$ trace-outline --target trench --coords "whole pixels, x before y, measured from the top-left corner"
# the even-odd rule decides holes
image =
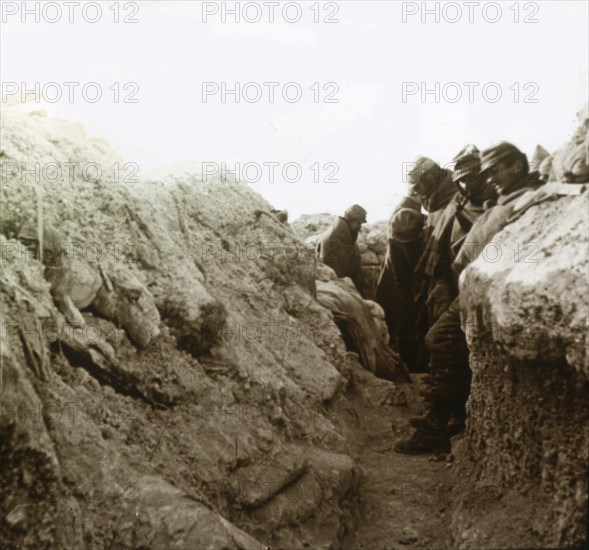
[[[393,447],[396,440],[408,436],[411,431],[408,425],[409,418],[421,414],[421,399],[418,392],[425,387],[421,374],[411,374],[414,384],[400,385],[408,399],[406,405],[383,403],[379,400],[371,403],[356,402],[359,412],[357,452],[354,458],[361,471],[361,482],[358,494],[359,505],[353,521],[354,526],[347,535],[339,541],[340,548],[347,550],[379,550],[437,548],[448,548],[453,546],[450,530],[450,519],[458,497],[458,488],[453,479],[451,455],[405,455],[394,452]],[[389,383],[382,382],[383,392],[389,391]]]

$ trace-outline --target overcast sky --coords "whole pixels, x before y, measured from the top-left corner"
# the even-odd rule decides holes
[[[85,122],[90,133],[106,136],[118,152],[145,173],[153,167],[187,160],[250,164],[245,179],[261,178],[251,185],[278,208],[288,208],[292,219],[303,213],[340,212],[354,202],[365,206],[370,221],[386,218],[404,191],[403,165],[423,154],[445,164],[468,142],[482,149],[499,140],[510,140],[530,154],[538,142],[552,152],[566,142],[575,126],[576,114],[587,101],[588,41],[588,5],[586,1],[480,2],[469,9],[468,2],[426,2],[427,8],[440,10],[438,23],[433,12],[422,22],[421,2],[380,1],[292,2],[284,17],[283,4],[275,8],[274,23],[269,22],[269,5],[251,2],[239,23],[221,9],[232,8],[235,2],[156,1],[152,2],[100,2],[102,14],[95,24],[86,20],[80,6],[62,9],[61,19],[52,24],[42,19],[59,17],[57,8],[47,9],[37,24],[32,15],[22,24],[22,2],[3,2],[1,73],[4,95],[23,83],[81,82],[69,103],[65,86],[63,99],[46,105],[47,111]],[[96,104],[85,100],[79,89],[87,82],[98,82],[104,96]],[[229,88],[246,87],[250,102],[229,94],[222,103],[221,82]],[[117,88],[122,98],[137,99],[138,103],[113,102]],[[439,87],[439,99],[433,92],[421,98],[422,82],[432,91]],[[274,103],[269,101],[270,87],[263,82],[276,82]],[[96,19],[99,13],[90,6],[85,13],[87,19]],[[203,83],[212,93],[203,101]],[[271,166],[275,166],[274,182],[270,182]],[[303,96],[295,100],[298,86]],[[292,102],[282,99],[285,92]]]

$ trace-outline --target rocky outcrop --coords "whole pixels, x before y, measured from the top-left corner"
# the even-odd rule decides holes
[[[386,380],[410,382],[411,380],[404,364],[388,345],[388,333],[382,308],[375,302],[363,300],[350,279],[345,278],[327,282],[317,281],[317,300],[333,313],[335,322],[343,336],[347,349],[358,354],[363,366],[378,377]]]
[[[136,278],[128,267],[119,263],[110,265],[93,300],[88,306],[99,315],[114,322],[118,326],[124,329],[130,341],[140,349],[146,348],[154,338],[159,335],[161,318],[153,296],[149,290]]]
[[[454,513],[454,530],[459,548],[509,547],[564,547],[581,544],[586,538],[587,512],[587,466],[589,462],[589,365],[587,357],[588,266],[588,191],[572,185],[569,191],[580,195],[554,197],[529,208],[519,219],[501,231],[463,274],[460,283],[463,324],[470,350],[470,363],[473,374],[471,394],[468,404],[467,434],[455,454],[461,465],[464,494],[461,507]],[[472,497],[487,494],[484,505],[471,508]],[[514,521],[516,537],[497,528]]]
[[[445,498],[439,501],[438,471],[404,456],[391,461],[390,416],[396,435],[418,411],[415,385],[379,380],[361,366],[357,354],[346,349],[333,313],[316,299],[327,289],[343,284],[327,266],[315,264],[313,248],[278,216],[261,216],[274,209],[245,185],[202,178],[197,164],[182,173],[143,174],[134,182],[111,168],[125,166],[104,143],[89,140],[78,125],[5,110],[2,120],[0,245],[2,249],[0,369],[0,546],[4,548],[231,548],[348,548],[348,541],[396,540],[401,544],[443,545],[436,527],[452,525],[454,546],[461,548],[568,546],[583,542],[587,517],[588,407],[587,318],[587,188],[569,185],[570,196],[557,195],[567,188],[546,185],[461,277],[461,301],[473,372],[467,434],[454,447],[455,494],[459,505],[448,512]],[[386,249],[386,222],[364,227],[359,242],[365,268],[376,268]],[[365,475],[383,492],[359,538],[355,536]],[[432,506],[407,515],[406,484],[435,497]],[[357,297],[373,333],[386,337],[381,308]],[[360,470],[356,456],[376,441],[371,454],[380,467]],[[365,534],[394,514],[391,532]],[[435,515],[436,528],[425,534],[404,523],[425,524]],[[22,172],[38,165],[42,178],[34,186]],[[63,177],[49,179],[44,168],[58,165]],[[581,164],[566,167],[576,181],[584,175]],[[101,177],[88,178],[86,166],[101,167]]]
[[[355,521],[360,474],[353,457],[357,444],[352,423],[357,405],[353,391],[357,375],[368,377],[355,354],[347,352],[331,313],[317,302],[315,258],[289,226],[272,217],[255,215],[273,208],[245,185],[217,180],[203,182],[197,168],[182,174],[143,175],[134,183],[105,143],[89,140],[78,126],[36,115],[5,112],[2,117],[2,172],[0,237],[3,251],[0,284],[3,315],[0,438],[0,545],[4,548],[236,548],[289,547],[336,548]],[[54,228],[64,249],[58,271],[50,273],[51,257],[40,253],[45,226]],[[41,183],[32,185],[22,172],[38,164]],[[62,179],[46,178],[45,166],[61,167]],[[101,167],[101,177],[88,177],[87,165]]]

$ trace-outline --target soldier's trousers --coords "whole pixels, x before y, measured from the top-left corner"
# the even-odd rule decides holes
[[[433,425],[444,429],[451,415],[463,415],[466,402],[470,391],[471,375],[468,359],[469,353],[464,333],[461,329],[459,300],[457,297],[449,307],[430,328],[426,335],[425,344],[430,354],[430,400],[428,418]]]

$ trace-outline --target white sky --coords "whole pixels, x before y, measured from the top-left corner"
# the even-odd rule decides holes
[[[120,17],[132,16],[130,4],[138,4],[137,24],[113,24],[113,0],[102,1],[102,18],[95,24],[84,21],[80,6],[74,8],[75,22],[69,24],[66,6],[58,23],[21,21],[22,2],[1,1],[6,21],[1,24],[0,76],[5,87],[9,83],[98,82],[105,96],[96,104],[84,101],[78,88],[73,104],[65,100],[45,106],[49,112],[85,122],[92,133],[106,136],[125,160],[136,162],[143,173],[156,166],[189,160],[240,163],[257,162],[263,169],[261,181],[251,185],[277,207],[289,209],[291,220],[300,214],[327,211],[337,214],[356,201],[367,208],[369,221],[386,218],[404,192],[403,165],[424,154],[446,164],[468,142],[482,148],[505,138],[531,154],[537,142],[552,152],[567,141],[576,124],[576,114],[587,101],[588,43],[588,3],[584,1],[555,1],[519,2],[519,18],[537,18],[538,23],[514,23],[516,1],[499,2],[503,12],[497,24],[484,21],[482,7],[489,19],[497,12],[485,2],[473,7],[474,22],[469,22],[468,7],[461,1],[462,17],[457,23],[435,22],[432,15],[422,24],[419,13],[402,22],[403,2],[349,0],[320,4],[322,19],[337,7],[338,24],[313,23],[312,1],[299,2],[303,15],[300,23],[285,23],[278,7],[275,22],[235,23],[232,16],[223,24],[219,13],[202,22],[203,2],[184,1],[119,2]],[[278,81],[277,102],[268,103],[266,87],[261,102],[221,103],[219,94],[202,103],[202,82],[223,82],[227,84]],[[478,82],[472,104],[468,100],[468,87],[462,86],[463,98],[455,104],[429,96],[424,104],[417,95],[401,100],[402,82],[436,84]],[[309,85],[333,82],[339,86],[338,103],[315,103]],[[139,104],[114,103],[109,87],[118,82],[125,97],[124,83],[137,82]],[[337,163],[336,182],[314,182],[311,164]],[[289,103],[281,99],[282,83],[299,82],[304,94],[301,102]],[[298,163],[304,171],[296,184],[284,181],[279,170],[288,162]],[[480,92],[483,84],[497,82],[503,95],[496,104],[485,100]],[[450,18],[458,13],[445,2],[426,2]],[[281,162],[275,182],[271,183],[264,162]],[[522,103],[522,99],[535,90],[538,103]],[[513,85],[519,83],[520,101],[515,103]],[[10,16],[9,3],[20,11]],[[321,169],[321,181],[330,174]]]

